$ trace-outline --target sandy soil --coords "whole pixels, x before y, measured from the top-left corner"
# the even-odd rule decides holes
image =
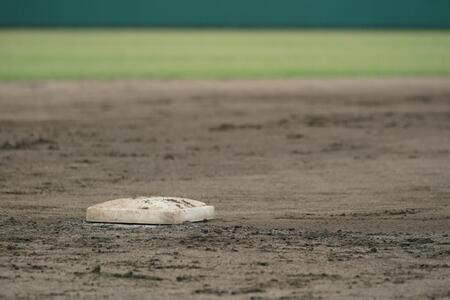
[[[427,299],[450,298],[450,79],[394,79],[386,80],[188,81],[43,82],[0,83],[0,298],[77,298],[226,299]],[[167,227],[100,225],[84,223],[85,207],[107,200],[138,195],[181,196],[201,200],[216,206],[220,219],[207,223]]]

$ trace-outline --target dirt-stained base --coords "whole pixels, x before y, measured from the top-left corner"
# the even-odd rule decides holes
[[[213,299],[437,299],[450,297],[450,79],[392,79],[384,80],[195,81],[150,81],[0,83],[0,298],[42,298]],[[199,200],[215,206],[220,218],[212,222],[162,227],[89,224],[84,221],[86,206],[112,199],[140,195],[180,196]]]

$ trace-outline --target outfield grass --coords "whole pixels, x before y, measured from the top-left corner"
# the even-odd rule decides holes
[[[247,30],[242,31],[230,30],[86,30],[0,30],[0,80],[53,79],[104,79],[127,78],[269,78],[358,76],[362,77],[385,76],[450,76],[450,31],[361,31]]]

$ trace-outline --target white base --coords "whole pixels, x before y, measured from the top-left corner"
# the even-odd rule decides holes
[[[137,198],[127,198],[112,200],[92,206],[87,209],[86,221],[91,222],[116,223],[133,224],[180,224],[186,222],[196,222],[213,219],[215,218],[215,210],[213,206],[208,206],[204,203],[199,201],[189,199],[172,197],[139,197]]]

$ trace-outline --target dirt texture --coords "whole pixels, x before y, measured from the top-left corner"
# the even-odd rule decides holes
[[[0,298],[15,298],[234,299],[450,299],[450,79],[424,79],[229,81],[147,81],[23,82],[0,83]],[[200,200],[216,207],[218,219],[210,222],[158,227],[125,225],[91,224],[84,221],[87,207],[107,200],[140,195],[178,196]]]

